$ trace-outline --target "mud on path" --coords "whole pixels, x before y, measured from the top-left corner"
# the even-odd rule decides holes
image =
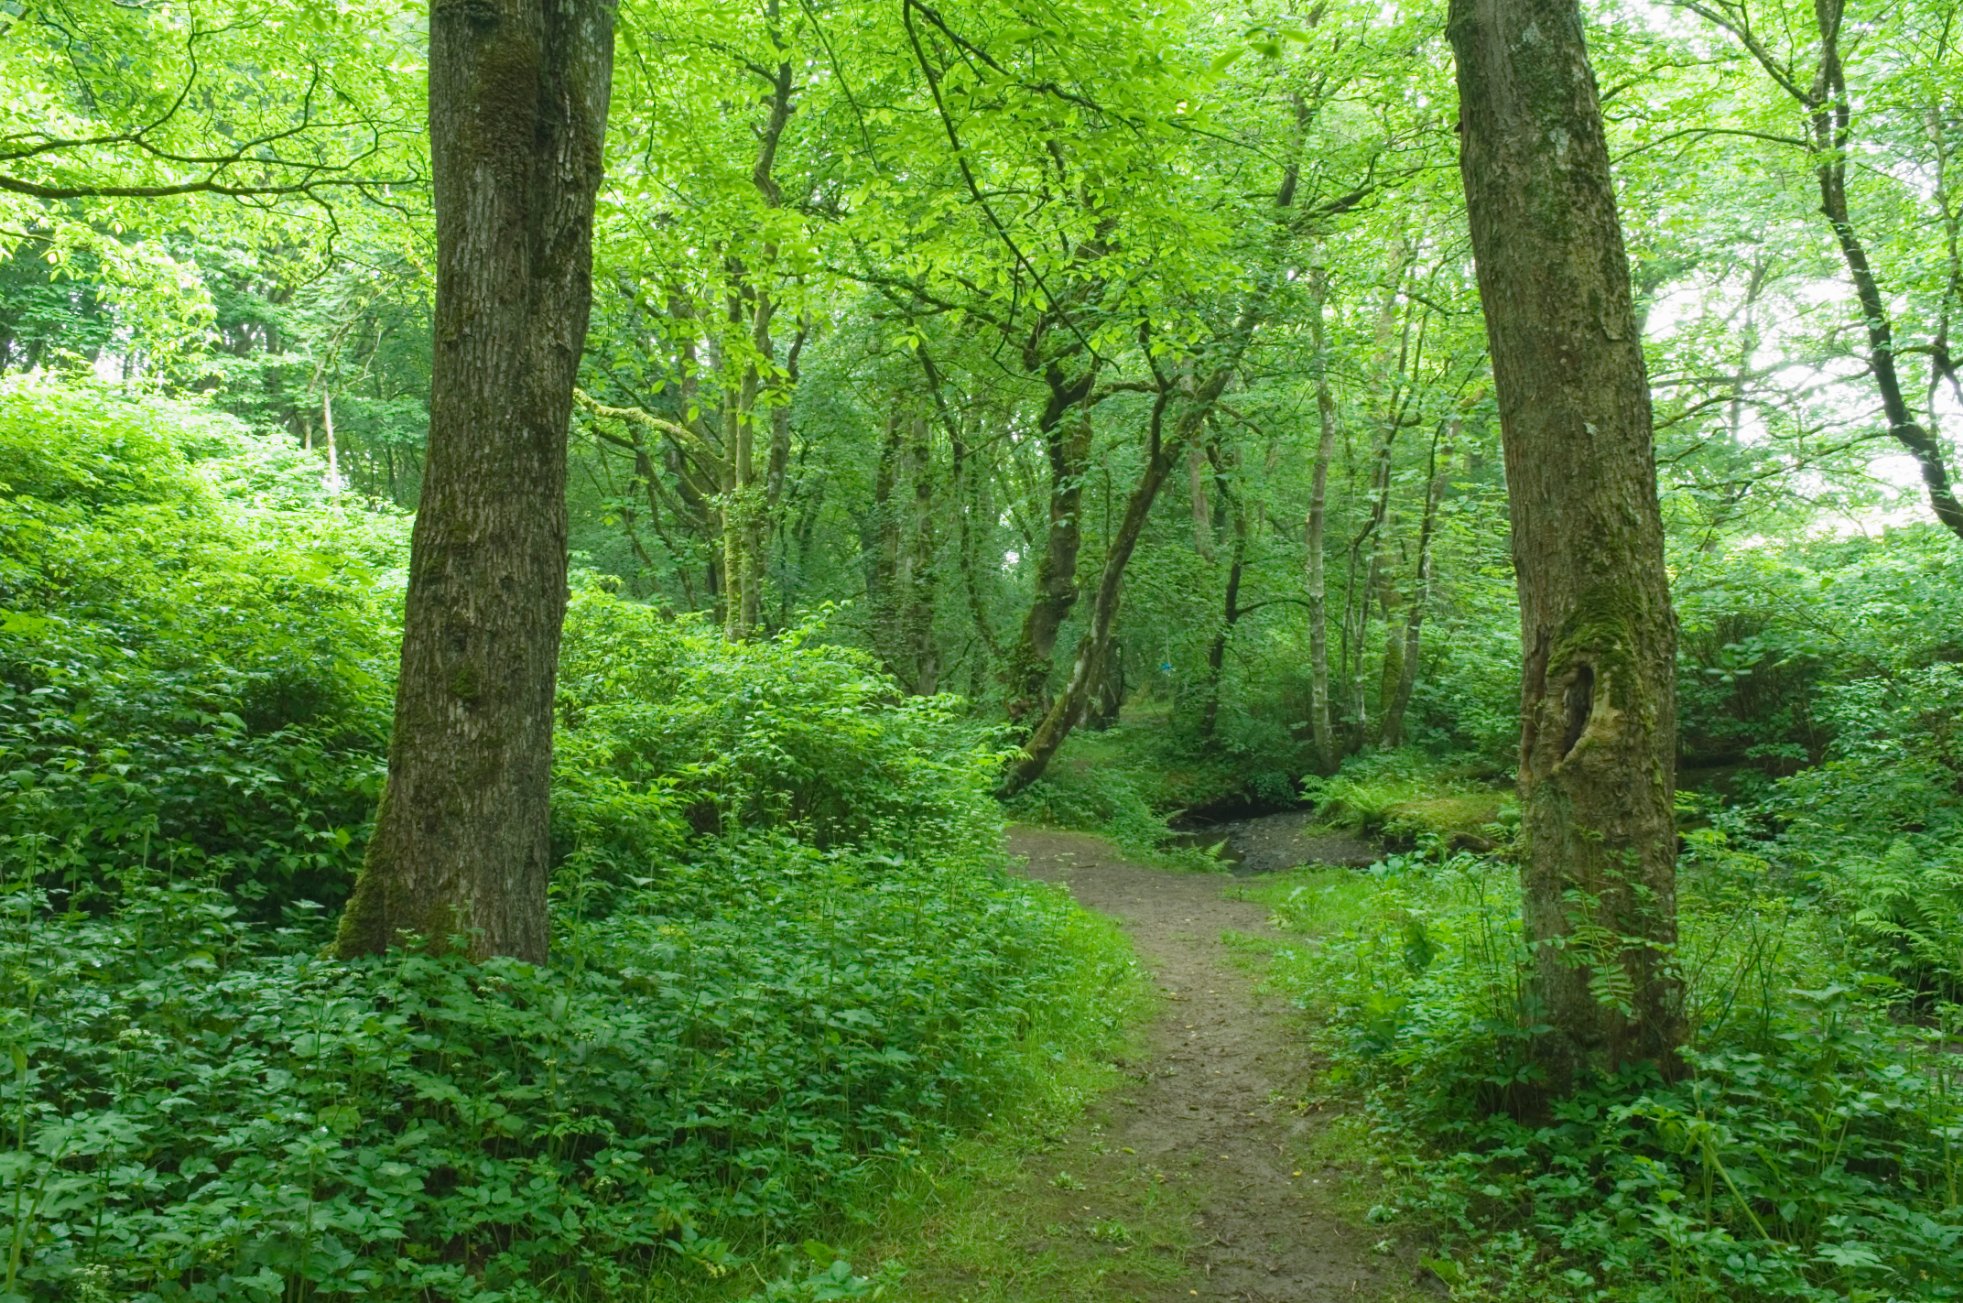
[[[1323,1121],[1299,1101],[1312,1075],[1292,1013],[1258,992],[1258,979],[1232,953],[1222,933],[1269,934],[1266,913],[1259,905],[1223,898],[1224,877],[1154,871],[1129,863],[1099,838],[1020,828],[1011,834],[1010,849],[1028,859],[1030,875],[1066,885],[1080,902],[1122,924],[1161,991],[1161,1012],[1136,1058],[1122,1065],[1130,1079],[1096,1104],[1072,1134],[1033,1161],[1018,1197],[1046,1205],[1024,1233],[1033,1241],[1068,1241],[1077,1253],[1106,1253],[1113,1267],[1097,1297],[1159,1303],[1197,1298],[1241,1303],[1307,1303],[1422,1298],[1408,1253],[1387,1250],[1382,1232],[1342,1206],[1343,1167],[1311,1158]],[[1156,1272],[1123,1256],[1151,1249],[1108,1229],[1139,1203],[1141,1182],[1169,1217],[1187,1219],[1183,1241]],[[1055,1243],[1031,1242],[1027,1253],[1054,1252]]]

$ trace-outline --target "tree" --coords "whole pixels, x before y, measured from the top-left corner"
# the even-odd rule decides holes
[[[614,17],[608,0],[434,0],[431,13],[430,120],[439,253],[428,461],[413,539],[404,638],[387,784],[366,861],[341,923],[338,946],[343,955],[377,952],[408,930],[439,944],[467,935],[469,952],[546,959],[549,783],[556,665],[567,592],[566,433],[591,300],[591,234],[610,91]]]
[[[1597,95],[1575,0],[1452,0],[1448,32],[1457,56],[1463,138],[1462,172],[1502,427],[1524,654],[1520,760],[1525,918],[1533,956],[1533,987],[1550,1030],[1537,1044],[1548,1087],[1560,1092],[1581,1072],[1644,1062],[1672,1064],[1683,1030],[1674,968],[1674,621],[1663,557],[1648,388]]]
[[[1896,69],[1895,83],[1850,91],[1847,66],[1863,31],[1880,29],[1879,21],[1848,17],[1846,0],[1811,0],[1798,14],[1774,11],[1755,22],[1749,0],[1678,1],[1735,42],[1802,114],[1803,135],[1774,131],[1735,131],[1767,144],[1783,144],[1803,152],[1817,190],[1819,215],[1824,217],[1854,292],[1867,344],[1865,363],[1881,402],[1887,434],[1915,463],[1934,517],[1953,533],[1963,538],[1963,507],[1952,480],[1935,397],[1942,388],[1963,398],[1963,385],[1950,347],[1951,319],[1963,298],[1963,256],[1958,253],[1959,212],[1953,193],[1953,94],[1943,78],[1916,64],[1938,65],[1953,52],[1954,13],[1945,5],[1932,17],[1911,10],[1896,21],[1910,36],[1905,50],[1889,50],[1873,62]],[[1906,186],[1918,211],[1912,240],[1919,246],[1931,226],[1941,230],[1946,257],[1931,338],[1925,344],[1903,346],[1898,329],[1899,298],[1885,285],[1850,201],[1850,161],[1860,171],[1869,148],[1857,138],[1857,108],[1864,117],[1873,116],[1885,125],[1890,111],[1909,122],[1885,157],[1893,162],[1864,170],[1916,178]],[[1930,357],[1926,410],[1918,416],[1898,359],[1906,352],[1924,352]],[[1767,24],[1788,34],[1783,40],[1765,35]],[[1920,248],[1908,262],[1922,261]]]

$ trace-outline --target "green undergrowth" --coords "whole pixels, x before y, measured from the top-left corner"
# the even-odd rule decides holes
[[[1075,729],[1041,778],[1007,805],[1012,818],[1030,824],[1092,832],[1107,837],[1129,856],[1159,867],[1207,870],[1218,867],[1212,856],[1188,843],[1170,824],[1186,811],[1239,796],[1243,782],[1225,761],[1191,755],[1174,741],[1161,713],[1141,712],[1106,730]]]
[[[1126,1030],[1091,1053],[1059,1060],[1044,1089],[983,1134],[956,1146],[946,1162],[911,1184],[889,1207],[885,1223],[866,1247],[878,1260],[902,1264],[905,1276],[895,1294],[909,1303],[1115,1303],[1183,1275],[1192,1240],[1191,1193],[1106,1139],[1103,1116],[1110,1107],[1123,1107],[1128,1077],[1115,1061],[1141,1052],[1143,1024],[1157,1002],[1140,969],[1127,1003]],[[1086,1205],[1100,1210],[1094,1219],[1083,1214]]]
[[[14,384],[0,395],[0,744],[0,1299],[151,1303],[368,1299],[510,1303],[714,1298],[798,1303],[892,1295],[890,1281],[847,1262],[899,1197],[918,1199],[963,1140],[1073,1108],[1085,1068],[1127,1024],[1139,978],[1122,938],[1055,890],[1008,871],[993,788],[1001,758],[955,700],[907,698],[867,655],[824,644],[818,623],[744,646],[581,582],[567,622],[553,800],[553,963],[467,963],[410,952],[350,964],[323,957],[360,854],[382,761],[404,521],[322,491],[316,472],[203,408]]]
[[[1420,845],[1462,849],[1490,850],[1508,838],[1519,820],[1512,790],[1478,764],[1442,762],[1418,751],[1408,749],[1365,753],[1348,760],[1336,775],[1304,779],[1303,795],[1315,808],[1319,824],[1380,839],[1387,845],[1407,849]]]
[[[654,1298],[735,1272],[777,1274],[776,1244],[850,1232],[896,1185],[957,1136],[990,1125],[994,1111],[1053,1093],[1057,1068],[1122,1025],[1132,970],[1124,946],[1056,893],[974,863],[957,872],[816,853],[783,843],[749,845],[700,862],[686,887],[640,894],[600,925],[562,926],[552,969],[502,962],[476,968],[409,955],[353,966],[318,958],[319,927],[251,928],[213,888],[131,883],[128,903],[108,920],[59,923],[35,915],[45,898],[23,891],[7,899],[5,1039],[14,1058],[7,1122],[18,1140],[0,1160],[14,1191],[9,1288],[25,1298],[95,1287],[111,1298],[282,1299],[301,1281],[309,1297]]]
[[[1922,1005],[1867,964],[1857,936],[1716,831],[1695,834],[1680,873],[1681,951],[1691,1025],[1690,1076],[1674,1085],[1641,1076],[1591,1082],[1557,1106],[1549,1124],[1519,1123],[1501,1105],[1529,1075],[1517,884],[1510,864],[1466,852],[1393,855],[1370,871],[1302,870],[1250,885],[1284,928],[1308,942],[1278,952],[1271,981],[1313,1014],[1319,1048],[1329,1063],[1325,1086],[1359,1099],[1396,1194],[1371,1211],[1375,1222],[1415,1221],[1444,1239],[1430,1267],[1460,1298],[1617,1300],[1933,1300],[1963,1297],[1963,1066],[1955,1007]]]

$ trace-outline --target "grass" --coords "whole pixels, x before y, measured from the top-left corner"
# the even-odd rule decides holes
[[[975,1144],[967,1162],[890,1240],[897,1248],[911,1241],[914,1253],[901,1295],[911,1303],[1127,1303],[1156,1286],[1168,1286],[1186,1276],[1185,1259],[1193,1247],[1193,1213],[1201,1191],[1190,1182],[1178,1182],[1109,1142],[1100,1116],[1107,1107],[1124,1107],[1120,1073],[1103,1064],[1108,1074],[1097,1084],[1113,1092],[1107,1104],[1093,1107],[1089,1118],[1053,1118],[1053,1130]]]

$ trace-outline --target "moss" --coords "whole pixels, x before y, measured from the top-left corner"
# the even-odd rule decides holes
[[[1392,840],[1416,839],[1428,835],[1453,848],[1487,849],[1496,844],[1503,808],[1513,795],[1505,789],[1451,794],[1393,803],[1388,809],[1384,827],[1385,834]]]
[[[467,662],[457,665],[452,672],[448,685],[451,695],[460,701],[467,703],[475,703],[481,695],[481,683],[475,666]]]
[[[1579,664],[1593,666],[1596,693],[1604,696],[1617,711],[1628,711],[1635,705],[1634,688],[1641,677],[1637,660],[1646,627],[1665,617],[1653,610],[1637,582],[1620,579],[1599,581],[1581,595],[1553,641],[1546,672],[1549,686],[1566,680]]]

